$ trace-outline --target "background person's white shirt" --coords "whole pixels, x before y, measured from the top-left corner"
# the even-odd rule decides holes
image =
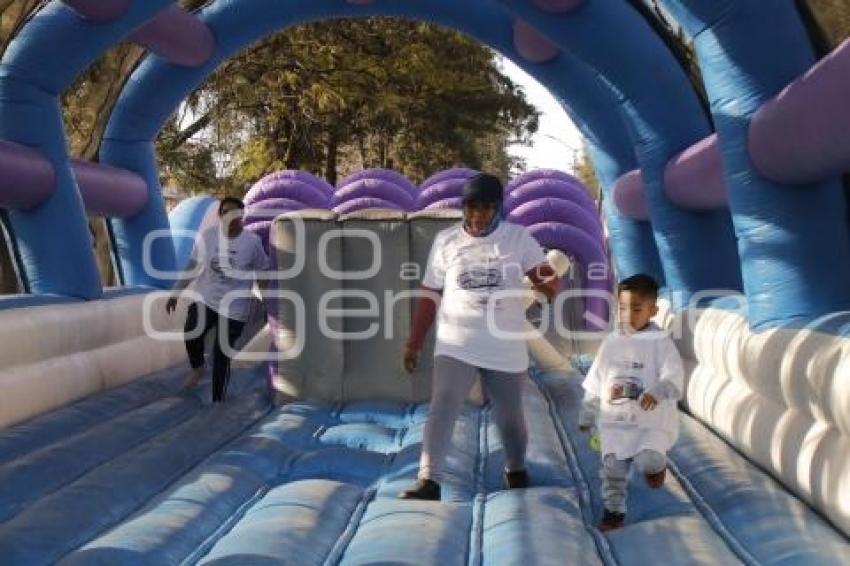
[[[521,284],[525,273],[546,260],[543,249],[524,227],[504,221],[488,236],[476,237],[469,235],[460,223],[438,233],[432,246],[422,286],[443,291],[437,322],[435,355],[446,355],[478,367],[510,372],[519,372],[528,369],[529,361],[526,340],[519,335],[524,332],[526,319],[524,297],[528,290]],[[514,334],[512,338],[501,336],[488,324],[488,308],[492,310],[491,318],[496,329]]]
[[[584,389],[600,401],[597,423],[600,436],[602,456],[614,453],[618,460],[630,459],[646,448],[665,454],[678,438],[679,416],[675,398],[660,399],[654,410],[647,411],[640,408],[636,396],[645,391],[653,392],[668,389],[658,385],[662,382],[671,384],[679,397],[683,389],[684,373],[681,358],[672,340],[653,322],[648,328],[636,333],[626,333],[619,329],[605,338],[583,383]]]
[[[245,321],[249,316],[251,300],[249,292],[254,284],[254,272],[267,269],[269,262],[259,237],[244,228],[237,237],[231,238],[226,237],[219,227],[212,227],[203,232],[199,241],[192,250],[192,257],[201,267],[201,272],[195,283],[195,290],[205,304],[221,315],[234,320]],[[221,302],[232,291],[241,291],[243,295],[233,300],[226,308]],[[224,307],[228,312],[221,312]]]

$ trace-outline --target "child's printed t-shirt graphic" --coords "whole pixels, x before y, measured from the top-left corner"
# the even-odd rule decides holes
[[[611,381],[607,397],[603,395],[603,402],[607,403],[608,407],[601,411],[601,419],[610,424],[633,427],[638,425],[640,407],[638,401],[645,389],[643,380],[636,375],[636,370],[643,369],[644,365],[640,362],[632,361],[624,361],[619,364],[621,366]]]
[[[583,384],[585,390],[600,399],[598,425],[603,455],[612,453],[620,460],[631,458],[644,449],[666,453],[678,437],[678,410],[674,399],[658,399],[658,406],[651,410],[643,410],[638,402],[643,392],[651,392],[661,380],[669,382],[681,393],[683,386],[683,372],[681,359],[672,340],[654,323],[649,328],[634,334],[617,331],[605,338]]]
[[[526,317],[522,296],[525,291],[522,281],[524,274],[546,260],[543,249],[524,227],[503,221],[490,235],[478,237],[470,236],[459,224],[442,231],[435,238],[422,284],[426,287],[443,291],[438,318],[435,355],[447,355],[475,366],[509,372],[519,372],[527,369],[529,362],[526,343],[524,336]]]

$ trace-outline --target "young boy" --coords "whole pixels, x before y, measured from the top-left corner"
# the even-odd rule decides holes
[[[603,517],[599,527],[602,532],[622,527],[625,519],[627,491],[627,476],[632,463],[643,473],[649,486],[655,489],[663,485],[666,473],[666,453],[678,437],[678,416],[676,401],[681,397],[683,386],[683,365],[674,343],[651,319],[657,312],[658,285],[652,277],[640,274],[627,278],[618,285],[619,328],[604,340],[584,381],[585,396],[579,424],[581,430],[588,431],[596,426],[601,440]]]

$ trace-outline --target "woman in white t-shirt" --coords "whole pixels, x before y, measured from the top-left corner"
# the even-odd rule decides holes
[[[524,488],[528,483],[525,462],[527,435],[522,405],[522,390],[529,363],[526,341],[524,336],[528,288],[522,281],[527,275],[534,288],[551,300],[558,288],[558,276],[545,260],[543,249],[523,227],[502,220],[502,183],[493,175],[481,174],[467,182],[463,190],[463,222],[440,232],[433,243],[419,298],[416,303],[411,332],[402,358],[407,372],[415,370],[425,337],[437,317],[437,328],[431,406],[425,429],[418,481],[399,496],[406,499],[439,500],[442,469],[456,420],[471,389],[480,373],[484,391],[492,405],[495,419],[506,453],[505,484],[507,488]]]
[[[211,329],[216,333],[213,348],[213,384],[212,399],[214,403],[224,401],[229,380],[230,358],[226,350],[233,350],[250,313],[250,293],[257,271],[267,270],[269,261],[259,237],[243,228],[242,218],[244,203],[237,198],[227,197],[219,203],[220,226],[207,229],[202,233],[193,249],[190,261],[185,270],[190,273],[200,269],[196,277],[189,277],[177,282],[172,289],[177,292],[167,301],[166,310],[170,313],[175,310],[180,293],[194,281],[199,300],[189,305],[185,327],[187,351],[191,368],[186,384],[187,389],[193,387],[200,381],[204,365],[204,338]]]

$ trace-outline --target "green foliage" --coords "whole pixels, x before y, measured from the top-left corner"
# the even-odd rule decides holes
[[[586,143],[583,143],[581,152],[576,164],[576,177],[587,187],[588,191],[593,198],[598,201],[601,195],[601,184],[596,174],[594,166],[590,157]]]
[[[378,18],[361,20],[339,20],[296,27],[271,37],[224,65],[195,93],[181,113],[167,125],[157,144],[166,181],[194,191],[214,189],[236,195],[265,173],[282,168],[297,168],[311,171],[335,182],[338,178],[365,167],[392,167],[418,181],[439,169],[460,164],[486,169],[505,176],[517,165],[507,153],[509,144],[525,140],[537,129],[538,112],[526,100],[522,91],[498,70],[493,52],[461,34],[428,24]]]
[[[814,24],[819,28],[817,31],[826,42],[825,49],[832,49],[850,37],[850,4],[845,0],[802,0],[802,4],[809,10],[814,20]]]

